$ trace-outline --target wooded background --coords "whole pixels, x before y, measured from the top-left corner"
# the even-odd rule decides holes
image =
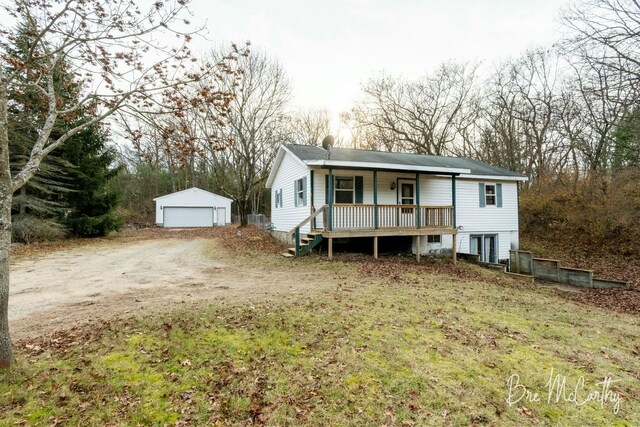
[[[350,110],[342,112],[338,123],[330,110],[295,110],[290,103],[292,85],[282,65],[265,51],[253,50],[237,58],[237,71],[205,75],[173,100],[180,109],[141,109],[118,115],[110,126],[98,123],[72,138],[73,144],[53,152],[31,181],[14,193],[14,239],[27,241],[57,238],[67,234],[102,235],[127,223],[144,227],[153,223],[153,197],[195,186],[233,198],[234,213],[245,219],[248,213],[270,213],[269,193],[263,187],[278,145],[285,143],[318,144],[326,134],[337,134],[339,146],[356,148],[452,156],[466,156],[527,175],[530,180],[521,186],[521,223],[523,232],[543,238],[573,239],[588,245],[606,245],[621,253],[638,253],[640,206],[640,4],[629,0],[587,0],[564,12],[561,18],[567,36],[551,46],[541,46],[495,64],[444,62],[435,71],[413,80],[382,74],[368,80]],[[43,122],[45,111],[37,94],[10,92],[14,108],[9,113],[12,164],[19,170],[33,146],[34,122]],[[19,27],[22,35],[1,46],[6,54],[20,59],[30,50],[29,26]],[[61,66],[56,81],[66,89],[69,99],[81,97],[83,83]],[[89,106],[57,120],[59,129],[90,118],[97,113]],[[203,97],[223,93],[234,93],[221,115],[214,102],[196,103],[193,94]],[[228,53],[223,49],[212,50],[207,58],[194,58],[195,63],[221,63]]]

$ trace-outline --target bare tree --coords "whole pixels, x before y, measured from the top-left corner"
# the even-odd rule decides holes
[[[265,180],[279,144],[287,139],[285,111],[290,95],[290,85],[280,64],[259,52],[255,52],[239,60],[238,65],[244,71],[238,84],[234,79],[227,79],[228,90],[234,89],[237,83],[237,96],[231,103],[228,118],[228,126],[221,128],[207,121],[203,124],[203,131],[207,134],[219,133],[221,138],[229,143],[224,151],[211,151],[208,157],[214,162],[211,166],[213,178],[218,188],[235,202],[242,226],[247,225],[247,215],[252,211],[260,211],[262,207]]]
[[[563,20],[571,31],[570,36],[563,40],[564,54],[571,66],[571,74],[569,90],[573,95],[574,108],[569,112],[574,129],[565,128],[573,146],[578,150],[584,169],[589,173],[610,168],[614,147],[614,136],[615,130],[621,121],[640,101],[638,92],[640,88],[640,2],[636,0],[587,0],[573,6],[564,13]]]
[[[133,0],[15,0],[2,6],[4,11],[26,26],[29,36],[33,41],[25,59],[3,54],[0,66],[0,368],[9,367],[13,358],[8,324],[9,256],[11,240],[11,206],[13,193],[31,178],[45,157],[75,134],[118,113],[130,112],[134,113],[161,107],[179,113],[185,106],[185,99],[179,96],[193,83],[212,73],[222,77],[235,72],[234,65],[238,52],[238,48],[217,63],[195,66],[188,43],[198,30],[189,30],[187,0],[156,2],[146,11],[141,10]],[[44,107],[43,122],[39,124],[38,135],[26,164],[12,176],[9,166],[8,92],[20,89],[21,85],[38,92]],[[82,96],[72,102],[63,98],[54,78],[56,69],[63,65],[83,91]],[[81,110],[93,112],[93,118],[54,137],[52,131],[58,118],[74,114]],[[213,93],[211,103],[223,114],[227,111],[234,92],[226,90]],[[162,45],[158,41],[164,33],[180,41],[175,47]],[[5,25],[0,30],[11,42],[16,33]],[[28,71],[30,79],[23,78]]]
[[[479,143],[477,153],[478,157],[500,166],[527,174],[532,181],[541,180],[558,172],[566,162],[569,150],[561,129],[561,115],[565,108],[566,99],[562,95],[562,84],[564,76],[563,61],[555,50],[531,50],[499,67],[487,81],[483,119],[483,131]]]
[[[614,71],[623,73],[628,77],[619,83],[626,85],[632,84],[637,86],[640,82],[640,0],[586,0],[571,7],[564,13],[563,21],[572,31],[565,44],[576,53],[589,61]]]
[[[572,64],[573,73],[568,83],[574,103],[573,118],[573,128],[564,127],[567,134],[571,139],[571,144],[580,153],[585,172],[590,173],[610,168],[615,146],[615,130],[625,115],[636,105],[640,102],[639,93],[631,87],[620,83],[626,79],[626,73],[618,69],[612,68],[595,61]]]
[[[298,111],[292,114],[287,118],[288,124],[288,140],[293,143],[308,145],[317,145],[323,138],[331,133],[331,122],[329,112],[325,109],[308,109]]]
[[[439,67],[434,74],[415,81],[407,81],[386,76],[370,80],[364,87],[365,98],[349,114],[349,118],[357,123],[357,127],[366,127],[370,129],[367,133],[376,139],[382,147],[390,151],[400,149],[419,153],[440,155],[453,152],[460,136],[459,131],[467,128],[474,120],[477,111],[465,108],[474,95],[476,66],[447,63]]]

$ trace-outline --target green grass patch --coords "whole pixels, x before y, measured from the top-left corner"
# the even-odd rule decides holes
[[[375,278],[355,280],[353,263],[318,263],[311,258],[290,264],[291,271],[318,267],[340,275],[336,289],[313,299],[299,297],[239,306],[212,306],[110,323],[99,338],[88,343],[46,348],[38,352],[18,348],[18,361],[12,370],[0,373],[0,425],[49,425],[62,422],[74,425],[173,425],[241,425],[254,423],[273,425],[640,425],[640,364],[637,344],[640,340],[640,318],[606,312],[559,299],[552,292],[514,283],[499,285],[435,274],[409,274],[398,283]],[[610,388],[624,398],[616,414],[611,403],[547,402],[547,384],[551,370],[566,377],[569,394],[580,377],[586,380],[582,398],[606,375],[617,381]],[[522,401],[511,407],[507,404],[507,378],[518,373],[521,383],[542,396],[542,401]]]

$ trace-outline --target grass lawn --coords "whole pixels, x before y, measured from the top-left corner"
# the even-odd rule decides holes
[[[318,256],[286,261],[270,254],[252,257],[246,259],[291,271],[291,281],[304,269],[314,268],[332,272],[336,289],[318,297],[291,296],[249,305],[225,304],[178,309],[166,314],[152,314],[100,324],[91,329],[66,331],[38,342],[24,343],[17,348],[17,363],[11,371],[0,373],[0,424],[147,425],[413,425],[640,425],[640,317],[601,310],[563,299],[556,291],[541,289],[467,264],[454,268],[444,261],[416,263],[405,259],[370,260],[352,259],[330,263]],[[582,377],[585,382],[576,399],[580,401],[604,386],[596,384],[608,375],[613,380],[606,401],[579,402],[547,400],[547,383],[552,369],[566,379],[566,399]],[[509,406],[507,378],[518,373],[521,385],[540,396]],[[613,398],[621,397],[616,415]]]

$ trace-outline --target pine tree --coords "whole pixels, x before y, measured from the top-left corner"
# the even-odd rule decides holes
[[[66,234],[64,226],[59,223],[65,212],[65,207],[62,197],[69,189],[66,171],[68,166],[60,157],[50,156],[42,162],[35,176],[15,193],[12,202],[13,240],[18,241],[29,242],[33,240],[47,240],[61,238]],[[19,90],[15,87],[9,87],[9,97],[11,102],[8,110],[10,165],[13,174],[22,169],[28,160],[34,142],[37,138],[37,126],[44,121],[42,112],[45,107],[43,100],[36,90]],[[22,24],[19,28],[19,35],[12,44],[2,44],[1,48],[7,55],[24,60],[32,43],[27,24]],[[56,79],[59,85],[64,74],[61,67],[56,72]],[[22,78],[26,80],[33,78],[31,69],[25,71]],[[37,70],[39,64],[33,63],[33,69]],[[67,94],[73,94],[70,89]]]
[[[121,193],[108,184],[116,177],[121,168],[113,167],[116,156],[115,150],[106,146],[108,134],[98,126],[92,126],[67,141],[61,150],[61,158],[72,166],[69,172],[72,190],[66,194],[65,201],[70,210],[65,222],[73,235],[82,236],[103,236],[112,231],[119,230],[124,220],[115,213],[121,198]]]
[[[121,227],[121,221],[114,214],[119,198],[118,193],[107,189],[107,184],[119,171],[111,167],[116,154],[106,147],[108,135],[100,126],[96,125],[70,138],[63,147],[50,154],[41,164],[37,174],[14,195],[14,214],[12,220],[14,224],[14,238],[25,241],[62,237],[66,227],[71,234],[81,236],[102,236]],[[20,170],[28,159],[46,110],[46,103],[35,90],[10,92],[12,107],[10,111],[10,147],[12,170]],[[54,71],[55,83],[64,102],[74,103],[80,95],[80,89],[63,60]],[[27,24],[19,26],[19,36],[12,45],[2,45],[2,49],[15,58],[25,58],[33,42]],[[91,119],[91,107],[76,112],[71,116],[59,116],[51,135],[53,139],[81,123]],[[28,70],[22,78],[30,79]],[[37,69],[38,63],[31,68]]]
[[[617,128],[614,135],[614,141],[615,139],[612,167],[615,172],[630,167],[640,167],[640,107],[636,107],[630,114],[623,119]]]

